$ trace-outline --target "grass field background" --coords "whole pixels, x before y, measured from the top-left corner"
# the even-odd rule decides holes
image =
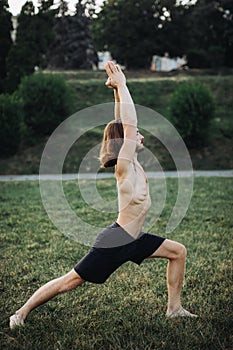
[[[184,307],[199,315],[199,319],[184,319],[166,320],[165,315],[167,298],[166,281],[166,261],[161,259],[157,260],[146,260],[140,267],[130,262],[122,266],[102,285],[87,283],[72,292],[59,296],[31,313],[24,327],[11,331],[8,327],[9,317],[40,285],[69,271],[90,248],[64,237],[51,223],[42,205],[38,182],[0,182],[1,209],[0,214],[1,260],[1,315],[0,348],[8,350],[18,349],[27,350],[68,350],[159,350],[163,349],[172,350],[229,350],[233,349],[232,334],[232,233],[233,229],[232,208],[233,182],[232,178],[195,178],[193,197],[187,214],[178,228],[167,236],[186,245],[188,252],[186,278],[182,295]],[[115,215],[94,214],[90,208],[80,205],[81,199],[78,183],[74,181],[65,181],[63,185],[66,196],[72,208],[88,222],[95,222],[98,226],[108,225],[115,219]],[[176,198],[177,184],[176,179],[167,179],[167,201],[159,220],[150,228],[152,233],[163,235],[169,217]],[[116,195],[114,179],[99,180],[98,187],[100,194],[107,201]]]

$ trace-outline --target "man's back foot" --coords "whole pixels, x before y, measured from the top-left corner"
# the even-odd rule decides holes
[[[193,314],[186,310],[181,306],[178,310],[169,312],[167,310],[166,317],[169,318],[186,317],[197,318],[198,316],[194,314]]]

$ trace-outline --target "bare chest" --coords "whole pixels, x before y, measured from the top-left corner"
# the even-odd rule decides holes
[[[141,204],[142,206],[146,205],[150,198],[149,193],[149,186],[147,176],[142,168],[139,163],[137,164],[132,163],[130,171],[127,177],[122,183],[118,185],[118,192],[120,203],[124,205],[125,208],[128,205],[132,206],[133,205],[137,205]]]

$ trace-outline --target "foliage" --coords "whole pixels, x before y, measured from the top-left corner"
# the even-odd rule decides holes
[[[149,67],[152,55],[163,55],[167,51],[171,57],[182,56],[189,53],[190,63],[190,67],[200,68],[204,67],[207,68],[223,66],[228,66],[232,67],[233,45],[233,2],[230,0],[221,0],[217,2],[208,0],[190,1],[186,2],[171,0],[141,0],[136,2],[132,0],[109,0],[104,3],[101,10],[93,24],[92,31],[95,44],[99,51],[108,49],[116,60],[130,68]],[[203,52],[203,60],[201,56],[194,58],[194,51],[190,57],[192,49],[196,51],[196,55]]]
[[[133,97],[135,103],[144,106],[151,108],[169,119],[168,106],[172,94],[183,80],[196,84],[202,83],[206,85],[214,99],[215,105],[215,118],[210,122],[208,143],[203,147],[198,147],[198,149],[190,149],[190,153],[194,168],[201,170],[226,169],[233,168],[232,149],[233,127],[232,109],[233,97],[233,81],[231,75],[193,75],[189,76],[187,72],[182,73],[164,78],[151,79],[151,72],[139,72],[127,71],[128,85]],[[113,102],[112,91],[105,86],[106,73],[101,71],[94,71],[86,71],[60,72],[73,92],[74,98],[74,111],[78,111],[97,104],[104,103]],[[36,174],[39,170],[41,156],[47,138],[42,136],[40,140],[25,137],[20,151],[15,156],[0,160],[0,174]],[[95,147],[95,139],[93,135],[80,139],[78,143],[73,146],[68,154],[63,168],[66,173],[77,173],[79,170],[79,166],[89,149]],[[164,170],[174,170],[174,164],[165,148],[157,142],[151,142],[145,134],[145,146],[150,148],[157,158]],[[114,116],[109,115],[109,121]],[[100,143],[103,136],[99,136]],[[92,170],[96,171],[96,167]]]
[[[159,17],[162,11],[161,6],[159,6],[155,9],[153,0],[139,1],[136,2],[132,0],[111,0],[103,4],[102,10],[98,15],[97,19],[93,23],[92,31],[96,47],[100,50],[108,49],[117,61],[127,66],[127,68],[141,68],[149,65],[152,56],[156,51],[159,46],[158,40],[159,36],[159,32],[158,25],[160,21]]]
[[[208,129],[210,120],[213,118],[214,110],[214,106],[213,99],[208,89],[202,84],[191,84],[186,82],[181,84],[174,93],[171,98],[169,109],[171,120],[189,147],[192,146],[200,146],[206,143],[208,135]]]
[[[72,97],[69,89],[61,76],[47,75],[39,73],[24,78],[19,87],[17,94],[22,100],[25,117],[25,123],[34,136],[47,135],[51,133],[66,117],[68,117],[72,110]]]
[[[158,46],[155,53],[163,56],[166,51],[170,57],[180,57],[186,54],[190,44],[190,36],[192,36],[192,29],[190,26],[190,21],[189,19],[192,14],[193,6],[191,5],[183,5],[178,3],[178,1],[170,1],[166,3],[166,9],[162,15],[161,19],[163,19],[159,25],[160,27],[160,34],[158,40]]]
[[[210,63],[210,67],[212,68],[223,67],[225,63],[225,49],[220,46],[210,46],[208,52],[209,59]]]
[[[197,67],[202,69],[206,68],[210,66],[210,63],[207,57],[206,52],[204,49],[194,49],[196,48],[188,50],[187,55],[188,64],[189,68],[197,68]]]
[[[8,92],[15,91],[22,78],[33,73],[36,66],[42,68],[47,65],[47,60],[46,55],[49,45],[53,39],[53,33],[52,29],[53,25],[53,19],[56,11],[49,8],[53,5],[53,0],[41,1],[41,6],[38,13],[36,15],[33,3],[29,1],[25,3],[18,18],[18,23],[16,40],[9,53],[7,61],[7,70],[8,74],[6,87]]]
[[[86,1],[84,4],[83,1],[78,1],[76,5],[76,11],[74,15],[67,15],[68,8],[66,2],[61,2],[59,9],[61,15],[55,19],[55,24],[54,28],[55,34],[55,39],[49,50],[49,61],[48,66],[53,68],[72,69],[91,69],[93,64],[97,65],[97,55],[93,47],[89,26],[90,26],[91,18],[86,16],[85,12],[92,1]]]
[[[224,65],[224,57],[225,53],[223,48],[219,46],[212,46],[208,48],[208,52],[207,53],[205,49],[191,49],[187,51],[187,56],[188,64],[189,68],[197,68],[197,67],[202,69],[209,68],[214,68],[223,67]]]
[[[191,14],[188,19],[190,27],[189,36],[189,43],[187,52],[194,49],[200,52],[205,52],[205,58],[203,58],[203,62],[196,61],[194,66],[192,60],[191,67],[200,68],[206,68],[224,66],[233,67],[233,62],[232,58],[233,54],[233,4],[232,0],[221,0],[216,2],[207,0],[199,0],[192,8]]]
[[[13,95],[2,94],[0,97],[0,150],[1,156],[8,156],[16,153],[18,149],[21,140],[22,132],[23,115],[22,108],[20,101]]]
[[[8,55],[10,49],[12,45],[11,31],[13,30],[13,26],[11,20],[12,17],[9,11],[9,7],[8,2],[7,0],[2,0],[0,3],[0,41],[1,45],[0,56],[0,93],[4,91],[4,81],[6,77],[7,73],[6,68],[6,59]]]
[[[0,2],[2,7],[0,38],[2,44],[0,67],[1,65],[3,80],[7,75],[5,91],[12,92],[16,89],[23,76],[31,74],[37,66],[41,68],[47,67],[69,69],[91,68],[93,64],[97,65],[97,57],[96,50],[109,50],[117,61],[129,68],[149,67],[153,54],[162,55],[166,52],[172,57],[187,55],[190,68],[211,68],[223,66],[233,67],[233,44],[233,2],[229,0],[210,1],[204,0],[183,2],[174,0],[140,0],[136,2],[132,0],[113,0],[105,1],[100,12],[96,11],[95,0],[77,0],[75,13],[71,16],[65,0],[61,0],[55,4],[58,8],[54,9],[54,0],[40,0],[39,13],[35,13],[35,9],[32,1],[27,1],[22,9],[18,22],[16,42],[11,46],[10,30],[12,29],[6,0]]]
[[[188,250],[186,276],[182,297],[183,305],[199,315],[198,319],[167,320],[164,315],[167,301],[166,276],[167,261],[163,259],[146,260],[140,267],[130,262],[123,265],[102,285],[85,284],[73,291],[59,296],[31,313],[22,329],[9,330],[9,316],[18,309],[37,288],[48,281],[66,273],[87,253],[88,247],[63,237],[50,221],[42,205],[38,181],[33,181],[0,183],[1,203],[0,219],[1,259],[1,312],[0,317],[1,331],[0,335],[1,349],[13,350],[28,349],[38,350],[42,349],[123,350],[150,350],[154,349],[175,350],[216,350],[232,348],[232,220],[232,178],[195,178],[192,201],[186,216],[180,226],[167,237],[185,244]],[[113,218],[99,212],[97,216],[91,206],[85,206],[79,188],[77,181],[63,181],[64,193],[73,210],[85,220],[93,221],[97,228],[107,226]],[[149,232],[162,235],[176,199],[177,179],[166,179],[167,189],[167,198],[165,208],[160,218]],[[112,203],[115,195],[115,180],[96,180],[101,197]],[[159,190],[164,181],[156,178],[156,186],[150,186],[152,191]],[[90,186],[90,180],[82,180],[82,186]]]

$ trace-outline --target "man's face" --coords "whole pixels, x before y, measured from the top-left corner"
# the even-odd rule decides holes
[[[137,139],[136,138],[137,142],[136,151],[138,153],[142,151],[144,148],[143,142],[144,140],[143,134],[142,136],[139,132],[139,130],[137,130],[137,137],[136,135]]]

